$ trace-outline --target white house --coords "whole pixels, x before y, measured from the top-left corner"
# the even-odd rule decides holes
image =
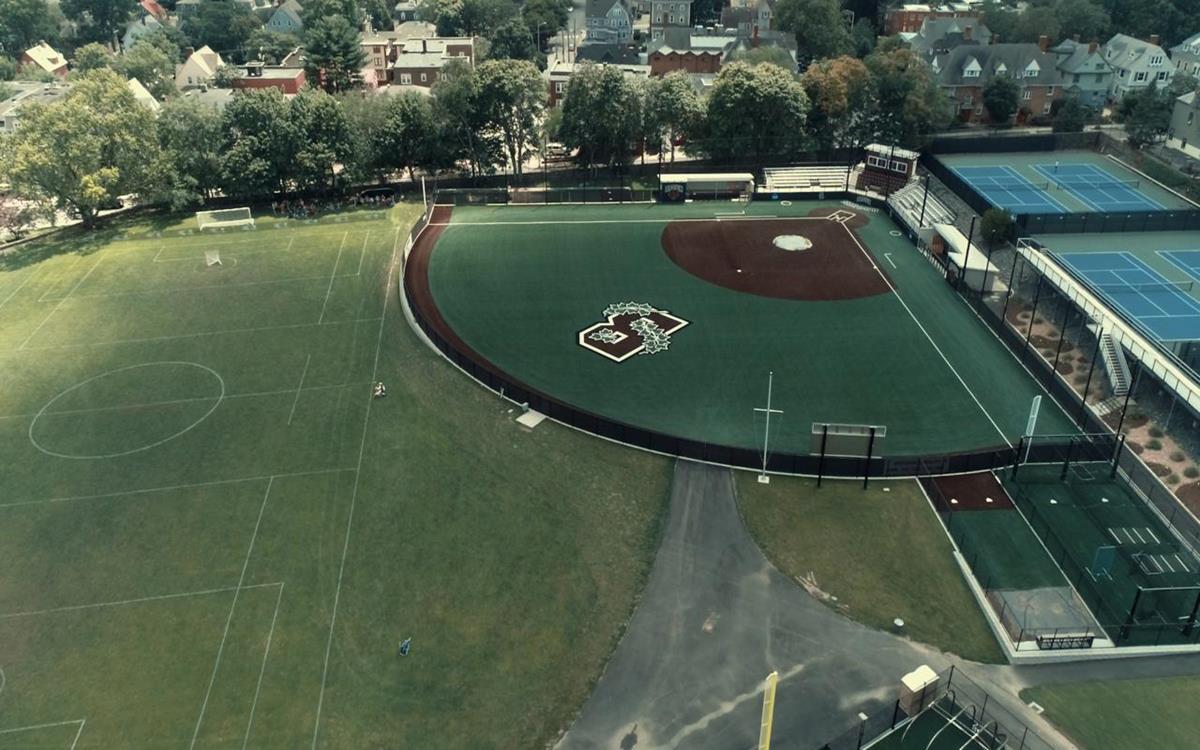
[[[298,34],[303,31],[302,7],[297,0],[286,0],[277,7],[264,26],[267,30],[283,33]]]
[[[127,85],[137,101],[144,106],[156,113],[161,109],[161,105],[136,77],[128,80]]]
[[[138,40],[153,32],[163,28],[162,23],[152,15],[146,14],[138,19],[133,21],[127,26],[124,34],[121,40],[121,46],[123,50],[127,51],[135,45]]]
[[[1194,76],[1200,76],[1200,33],[1197,33],[1170,49],[1170,53],[1177,72]]]
[[[1119,101],[1129,92],[1146,88],[1152,85],[1166,86],[1174,75],[1174,69],[1166,52],[1158,45],[1159,37],[1153,34],[1147,42],[1124,34],[1117,34],[1104,45],[1104,58],[1113,70],[1110,97],[1115,101]]]
[[[624,0],[587,0],[585,11],[586,30],[585,43],[625,44],[632,40],[632,13]]]
[[[217,71],[224,63],[219,54],[206,45],[193,53],[180,65],[176,68],[175,79],[176,88],[182,91],[192,88],[197,88],[209,84]]]

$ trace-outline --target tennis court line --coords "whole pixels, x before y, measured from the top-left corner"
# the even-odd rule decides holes
[[[946,365],[971,398],[980,409],[1008,447],[1012,449],[1013,445],[999,426],[941,349],[901,296],[887,276],[880,270],[873,257],[859,241],[857,237],[850,228],[842,224],[845,231],[871,264],[872,268],[877,272],[913,321],[918,327]]]
[[[0,614],[0,620],[30,617],[73,611],[121,606],[143,603],[226,593],[234,591],[236,587],[222,587],[208,589],[148,596],[119,600],[98,602],[42,609]],[[243,590],[282,586],[282,582],[270,582],[241,586]]]
[[[1033,165],[1033,169],[1059,187],[1099,212],[1150,210],[1165,210],[1164,206],[1141,191],[1123,183],[1120,177],[1090,163],[1075,163],[1059,165],[1060,170],[1062,167],[1075,168],[1066,173],[1054,170],[1054,165],[1041,163]],[[1076,187],[1060,182],[1056,176],[1066,178],[1077,177],[1096,180],[1095,191],[1105,196],[1105,203],[1101,205],[1089,199]]]
[[[223,485],[244,483],[267,480],[273,478],[287,478],[356,471],[355,467],[345,467],[270,474],[172,485],[142,488],[87,495],[53,497],[36,500],[20,501],[0,504],[0,509],[36,505],[116,498],[138,495]]]
[[[1060,202],[1046,190],[1039,190],[1043,202],[1047,203],[1054,208],[1058,209],[1058,213],[1072,213],[1070,209]],[[1020,174],[1015,168],[1006,165],[1001,168],[1012,177],[1030,181],[1025,176]]]
[[[340,601],[340,594],[344,578],[344,572],[350,544],[352,527],[359,488],[361,484],[361,469],[363,462],[374,397],[370,397],[367,401],[355,474],[355,479],[348,509],[343,548],[340,561],[323,663],[320,688],[316,709],[311,748],[316,750],[319,736],[320,724],[329,665]],[[397,270],[400,260],[400,233],[396,232],[391,258],[383,277],[384,290],[371,381],[376,382],[388,307],[390,280],[397,277]]]
[[[1185,273],[1190,278],[1196,281],[1200,281],[1200,265],[1192,265],[1183,260],[1181,256],[1188,255],[1194,256],[1200,261],[1200,250],[1159,250],[1154,253]]]

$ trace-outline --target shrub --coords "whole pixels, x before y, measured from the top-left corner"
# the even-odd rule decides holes
[[[1165,480],[1168,484],[1173,485],[1180,483],[1180,476],[1172,472]]]
[[[1156,439],[1152,439],[1146,442],[1147,449],[1152,450],[1159,450],[1162,448],[1162,444],[1160,440]]]
[[[1200,469],[1193,465],[1186,467],[1183,471],[1184,476],[1190,479],[1194,479],[1200,476]]]
[[[1146,448],[1142,444],[1135,442],[1130,441],[1126,443],[1128,448],[1133,452],[1138,455],[1142,454]]]
[[[1161,428],[1156,425],[1149,428],[1149,434],[1151,437],[1160,438],[1164,437],[1164,432]]]
[[[1175,450],[1170,453],[1169,457],[1172,462],[1183,462],[1186,458],[1185,454],[1179,450]]]

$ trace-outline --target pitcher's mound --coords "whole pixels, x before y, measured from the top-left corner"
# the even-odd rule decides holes
[[[773,241],[774,246],[787,251],[802,251],[810,248],[814,245],[808,238],[801,235],[788,234],[776,236]]]

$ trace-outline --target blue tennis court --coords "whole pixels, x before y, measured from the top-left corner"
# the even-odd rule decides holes
[[[1031,182],[1013,168],[1005,166],[962,166],[952,170],[993,205],[1007,210],[1015,214],[1044,213],[1069,213],[1068,209],[1048,194],[1042,187]]]
[[[1158,251],[1157,254],[1188,275],[1192,279],[1200,281],[1200,250],[1181,250],[1179,251]]]
[[[1032,165],[1035,171],[1049,180],[1051,185],[1070,194],[1095,211],[1108,212],[1127,212],[1164,210],[1164,206],[1146,195],[1138,189],[1140,185],[1140,180],[1123,180],[1095,164],[1085,163],[1041,163]]]
[[[1125,316],[1137,322],[1163,342],[1200,340],[1200,303],[1189,294],[1185,284],[1170,281],[1128,251],[1059,253],[1056,257]]]

